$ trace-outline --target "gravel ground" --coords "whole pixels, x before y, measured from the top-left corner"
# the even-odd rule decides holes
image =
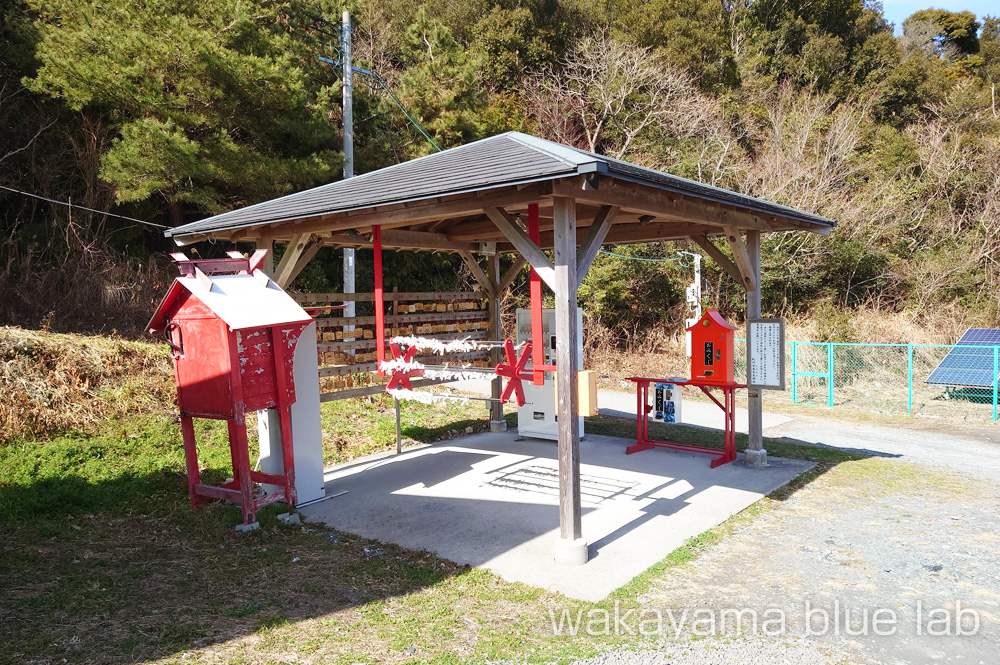
[[[853,665],[853,661],[847,660],[842,656],[830,655],[821,647],[798,639],[788,640],[738,639],[729,641],[703,640],[666,647],[662,650],[624,651],[612,652],[578,662],[578,665]]]
[[[588,665],[666,663],[671,665],[739,663],[882,663],[892,665],[917,663],[1000,664],[1000,533],[997,529],[1000,488],[969,476],[889,458],[871,458],[837,466],[773,509],[761,515],[690,564],[671,569],[641,602],[675,618],[688,611],[687,629],[698,610],[718,621],[707,638],[677,647],[668,641],[658,652],[619,652],[582,662]],[[973,609],[980,620],[976,634],[955,636],[957,608]],[[752,609],[759,622],[755,631],[751,614],[741,616],[742,631],[736,632],[735,610]],[[770,632],[761,622],[781,616],[780,633]],[[875,611],[879,609],[883,634],[875,635]],[[974,629],[973,615],[966,615],[965,630]],[[931,635],[933,630],[948,630],[948,635]],[[813,615],[807,631],[807,610]],[[831,621],[824,632],[824,615]],[[930,622],[946,616],[952,621]]]

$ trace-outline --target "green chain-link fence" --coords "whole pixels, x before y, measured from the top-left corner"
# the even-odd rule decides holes
[[[1000,346],[786,342],[786,391],[766,391],[765,402],[774,400],[808,405],[856,407],[884,414],[914,414],[975,420],[998,420],[998,376],[1000,372]],[[738,338],[735,349],[737,381],[744,381],[746,374],[746,341]],[[954,369],[950,373],[934,372],[953,349],[960,357],[952,356],[946,366]],[[927,382],[930,377],[934,381],[954,381],[955,385]],[[964,381],[978,383],[974,386],[959,385]]]

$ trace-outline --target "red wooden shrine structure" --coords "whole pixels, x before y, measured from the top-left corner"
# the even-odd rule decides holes
[[[303,330],[313,319],[259,269],[267,250],[258,250],[249,259],[230,251],[229,258],[207,260],[189,259],[181,253],[172,255],[181,271],[147,327],[152,334],[163,333],[172,350],[191,502],[196,508],[209,498],[228,500],[240,504],[245,524],[254,523],[256,511],[264,505],[284,499],[290,507],[296,504],[295,476],[289,407],[295,402],[293,363],[294,349]],[[201,483],[193,422],[194,417],[227,421],[234,479],[217,487]],[[276,408],[280,425],[283,475],[254,471],[250,459],[245,418],[246,412]],[[279,490],[257,498],[254,483],[274,485]]]
[[[747,387],[734,381],[734,337],[736,328],[727,322],[716,309],[708,309],[700,320],[688,329],[692,334],[691,379],[632,377],[627,379],[636,383],[637,399],[637,424],[636,443],[627,448],[626,455],[658,447],[716,455],[709,465],[713,468],[736,460],[735,439],[735,390]],[[650,384],[661,382],[698,388],[724,412],[724,444],[723,451],[713,448],[653,440],[649,434],[649,414],[654,407],[649,398]],[[722,402],[711,393],[713,387],[724,393]]]

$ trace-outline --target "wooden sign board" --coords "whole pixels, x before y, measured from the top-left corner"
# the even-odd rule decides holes
[[[748,321],[747,354],[747,386],[754,389],[785,390],[785,319],[776,319],[755,319]]]

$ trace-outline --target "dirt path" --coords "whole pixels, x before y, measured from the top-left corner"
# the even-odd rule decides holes
[[[906,419],[904,425],[859,422],[855,419],[827,416],[817,409],[817,416],[795,415],[793,419],[767,428],[764,433],[766,437],[779,438],[846,449],[867,451],[909,461],[930,467],[949,469],[990,479],[1000,477],[1000,426],[941,421],[923,421],[916,419]]]
[[[721,620],[724,609],[751,609],[759,619],[756,634],[767,633],[763,619],[782,617],[785,637],[807,637],[807,642],[831,650],[830,662],[915,663],[996,663],[1000,639],[1000,533],[996,530],[1000,491],[990,484],[892,459],[872,458],[841,464],[692,563],[672,570],[645,601],[652,607],[681,611],[709,610],[734,633],[737,621],[731,611]],[[957,636],[954,618],[959,607],[973,609],[980,619],[974,635]],[[743,632],[752,629],[750,613],[741,616]],[[974,628],[972,615],[966,615],[965,630]],[[952,617],[950,624],[940,621],[946,613]],[[868,623],[863,635],[847,634],[859,631]],[[928,634],[948,629],[949,635]],[[807,611],[814,610],[807,627]],[[824,615],[830,623],[824,632]]]

